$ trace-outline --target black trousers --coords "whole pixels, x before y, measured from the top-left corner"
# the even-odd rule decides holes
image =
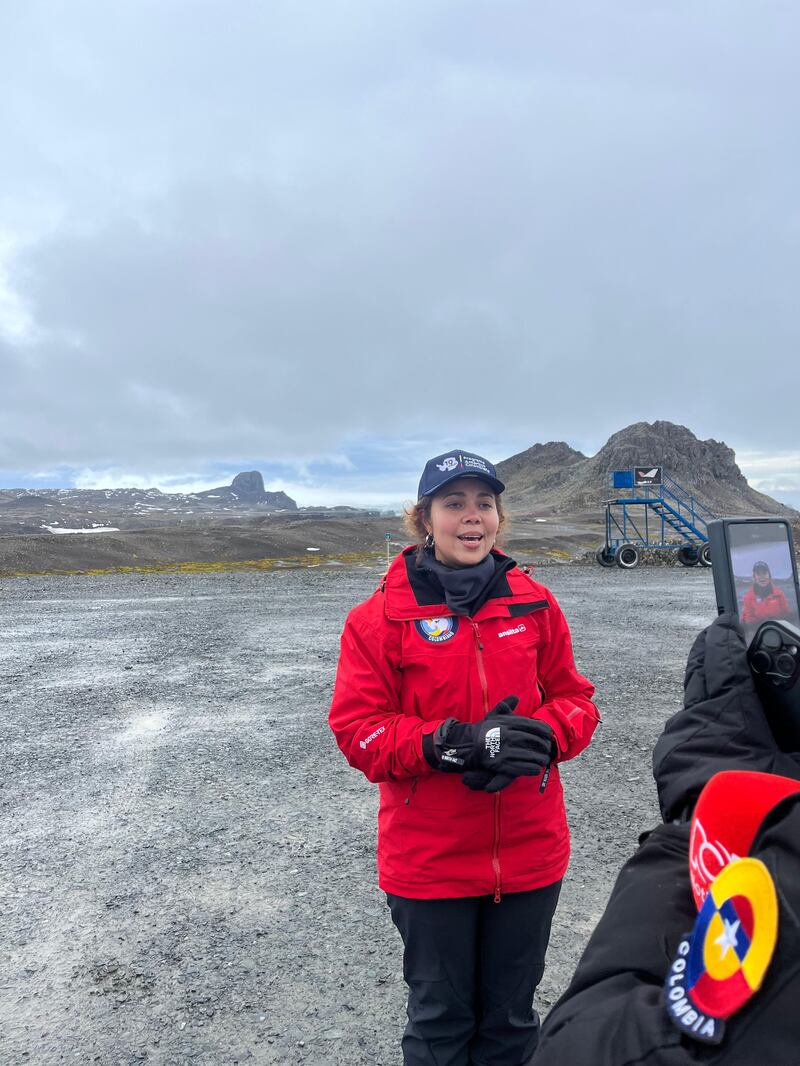
[[[409,988],[408,1021],[402,1041],[404,1066],[525,1066],[538,1043],[539,1017],[532,1007],[534,992],[543,974],[545,954],[561,882],[540,889],[504,895],[498,904],[489,896],[449,899],[419,900],[387,895],[388,906],[404,943],[404,977]]]

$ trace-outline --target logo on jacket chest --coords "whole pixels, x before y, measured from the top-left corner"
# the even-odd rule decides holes
[[[433,618],[415,621],[415,627],[419,635],[429,643],[443,643],[453,638],[456,634],[458,627],[458,619],[453,617],[443,617],[441,618]]]

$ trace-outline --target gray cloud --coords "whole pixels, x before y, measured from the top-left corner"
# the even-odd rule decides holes
[[[30,316],[26,336],[7,315],[0,353],[0,468],[24,470],[53,464],[183,469],[250,456],[280,460],[332,451],[356,436],[488,439],[514,447],[556,437],[590,450],[628,421],[667,417],[753,452],[796,448],[799,322],[795,291],[799,247],[796,36],[800,13],[785,3],[569,3],[548,9],[520,3],[223,3],[32,3],[2,16],[0,57],[11,91],[0,100],[0,131],[11,163],[0,177],[0,257],[5,246],[5,295]]]

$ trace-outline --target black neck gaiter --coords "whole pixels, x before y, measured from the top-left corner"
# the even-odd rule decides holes
[[[425,548],[423,560],[417,565],[435,574],[443,588],[447,605],[457,615],[468,615],[472,613],[472,608],[481,598],[486,587],[495,575],[495,565],[494,558],[490,553],[480,563],[456,568],[446,566],[435,558],[433,549]]]
[[[761,601],[771,595],[773,591],[773,586],[771,581],[765,586],[759,586],[754,580],[753,587],[755,594],[757,600]]]

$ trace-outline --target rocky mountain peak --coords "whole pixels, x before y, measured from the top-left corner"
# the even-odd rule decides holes
[[[507,478],[528,466],[552,467],[557,466],[567,466],[587,458],[583,453],[574,449],[563,441],[554,441],[545,443],[538,443],[498,464],[497,469],[501,477]]]
[[[691,484],[711,479],[746,488],[747,482],[736,463],[734,451],[726,444],[713,439],[701,440],[687,427],[666,421],[656,421],[652,423],[642,422],[636,423],[612,435],[594,458],[594,462],[608,471],[631,469],[635,466],[652,464],[661,466],[678,482]]]
[[[195,497],[204,501],[220,501],[238,506],[252,504],[264,504],[271,509],[288,510],[297,510],[296,502],[283,492],[265,492],[263,477],[259,471],[247,471],[238,473],[229,485],[202,491],[194,494]]]
[[[256,471],[239,472],[234,478],[229,488],[241,498],[252,498],[262,499],[265,495],[264,481],[261,473]]]
[[[751,488],[737,465],[734,452],[727,444],[713,439],[701,440],[687,427],[666,421],[635,423],[613,434],[595,456],[586,457],[563,442],[538,444],[497,464],[498,474],[507,484],[506,503],[510,510],[525,513],[546,510],[557,513],[602,512],[605,501],[615,494],[610,485],[610,474],[616,470],[631,470],[637,466],[661,466],[683,489],[718,515],[754,514],[795,515],[792,509]]]

